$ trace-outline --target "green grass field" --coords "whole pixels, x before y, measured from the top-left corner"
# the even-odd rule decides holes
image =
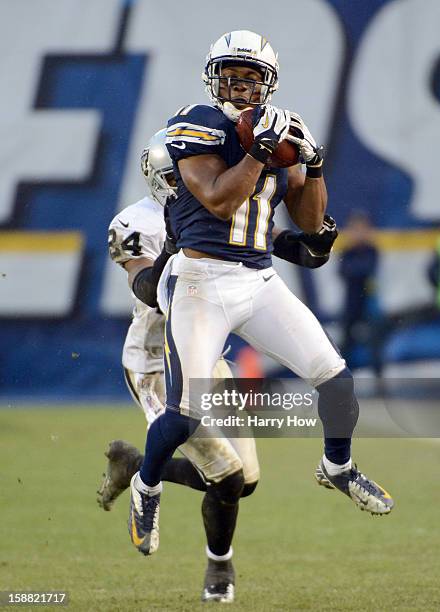
[[[66,409],[0,409],[0,493],[1,523],[0,558],[0,590],[67,590],[71,594],[68,609],[89,611],[188,610],[207,609],[199,601],[205,562],[203,533],[200,514],[201,493],[166,484],[161,511],[161,548],[155,556],[146,560],[131,546],[126,526],[128,497],[126,492],[109,514],[102,511],[95,502],[95,492],[106,461],[102,454],[111,439],[121,437],[143,446],[145,425],[137,409],[82,408]],[[236,601],[231,610],[378,610],[440,610],[440,491],[439,484],[440,444],[430,441],[362,439],[355,442],[355,458],[363,470],[386,487],[393,495],[397,505],[390,517],[374,518],[357,510],[350,500],[339,493],[316,486],[312,474],[321,452],[320,440],[258,440],[262,477],[254,496],[243,500],[234,545],[237,576]]]

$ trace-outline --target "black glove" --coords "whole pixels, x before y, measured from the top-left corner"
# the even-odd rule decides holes
[[[172,229],[170,220],[169,211],[169,197],[164,207],[164,216],[166,232],[166,237],[164,247],[166,251],[169,255],[173,255],[177,253],[179,249],[177,248],[176,244],[177,240]]]
[[[323,226],[319,232],[311,234],[301,233],[300,242],[304,245],[311,254],[318,257],[326,256],[330,254],[333,245],[338,235],[337,227],[335,221],[331,216],[326,214],[324,217]]]

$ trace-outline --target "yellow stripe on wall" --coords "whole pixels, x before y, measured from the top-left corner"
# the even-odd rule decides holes
[[[63,232],[25,231],[6,231],[0,231],[0,252],[76,252],[82,249],[84,242],[84,235],[80,232]],[[386,230],[373,232],[373,241],[379,249],[384,251],[407,250],[436,250],[440,236],[440,230],[421,230],[405,231]],[[341,231],[333,247],[336,252],[344,251],[349,244],[349,238],[346,232]]]
[[[83,233],[79,232],[59,232],[29,231],[0,231],[0,252],[47,252],[77,252],[82,249],[84,241]]]
[[[380,251],[413,250],[435,250],[440,237],[440,229],[438,230],[423,230],[401,231],[391,230],[375,231],[372,235],[373,241]],[[350,245],[349,237],[346,232],[341,231],[335,243],[334,248],[335,251],[343,251]]]

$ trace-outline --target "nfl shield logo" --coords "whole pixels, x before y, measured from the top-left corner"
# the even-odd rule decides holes
[[[189,296],[193,296],[197,295],[198,291],[197,286],[193,285],[189,285],[187,289],[187,295]]]

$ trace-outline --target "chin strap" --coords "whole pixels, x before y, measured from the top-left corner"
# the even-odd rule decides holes
[[[228,119],[229,119],[235,123],[237,123],[241,113],[245,110],[247,110],[250,108],[255,108],[251,106],[250,106],[245,109],[240,110],[236,108],[235,107],[231,102],[227,101],[222,104],[221,109]]]

